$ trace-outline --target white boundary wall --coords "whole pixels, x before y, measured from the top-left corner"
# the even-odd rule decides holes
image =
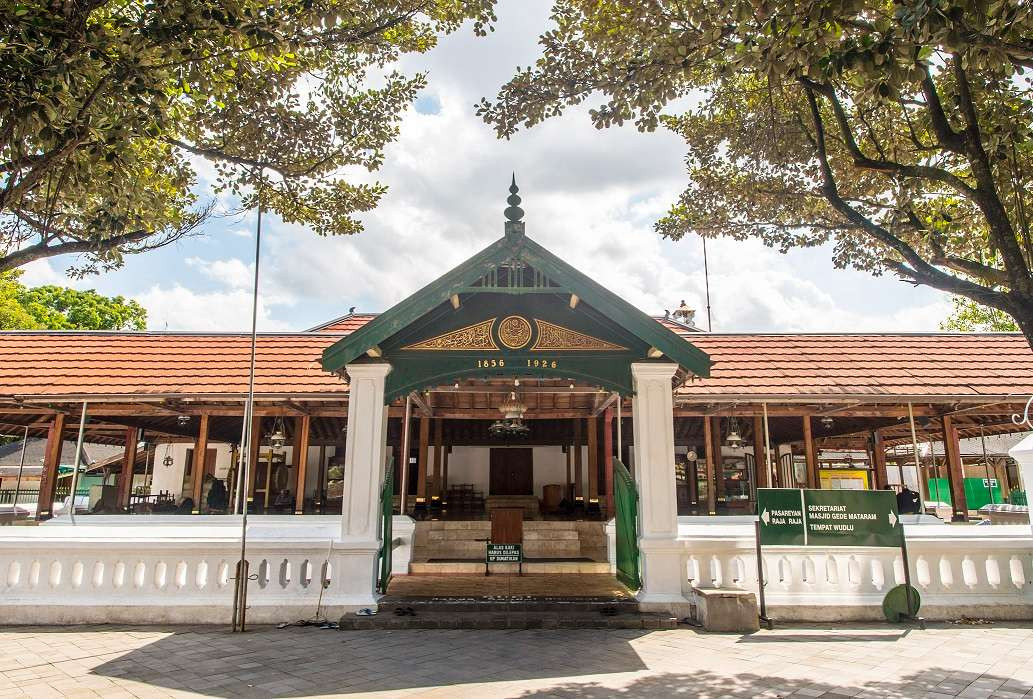
[[[1028,525],[905,525],[913,586],[919,591],[922,603],[920,615],[930,619],[955,619],[963,616],[992,619],[1033,620],[1033,542]],[[763,555],[769,616],[779,620],[821,621],[883,619],[881,603],[890,588],[905,581],[900,549],[860,547],[765,547]],[[678,538],[687,575],[682,589],[691,598],[693,587],[758,591],[754,530],[751,524],[680,524]]]
[[[233,592],[232,576],[240,553],[240,518],[227,516],[80,516],[78,526],[57,519],[38,527],[0,527],[0,624],[75,623],[230,623]],[[291,621],[315,616],[324,575],[328,582],[322,591],[321,612],[330,619],[375,603],[368,567],[370,550],[340,542],[340,516],[253,516],[249,516],[248,558],[253,579],[249,584],[248,619],[255,623]],[[409,517],[394,517],[394,571],[407,573],[414,522]]]
[[[239,554],[239,518],[228,516],[79,516],[77,526],[58,519],[38,527],[0,527],[0,624],[73,623],[229,623],[232,599],[232,571]],[[1028,526],[906,525],[914,583],[922,596],[922,615],[930,619],[969,617],[1033,620],[1033,540]],[[256,623],[291,621],[315,616],[323,568],[330,546],[328,584],[323,591],[322,612],[330,619],[376,602],[369,585],[370,551],[340,542],[340,516],[253,516],[249,517],[249,559],[254,580],[249,585],[249,619]],[[904,579],[898,550],[867,548],[772,548],[764,550],[770,616],[783,620],[881,619],[881,601],[887,590]],[[680,518],[676,542],[684,572],[683,595],[691,601],[693,586],[756,591],[756,571],[752,523]],[[410,558],[413,523],[409,517],[394,517],[394,573],[406,574]]]

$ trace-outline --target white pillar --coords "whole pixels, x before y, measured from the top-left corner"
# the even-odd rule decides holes
[[[1021,474],[1022,484],[1027,496],[1027,502],[1030,496],[1030,489],[1033,482],[1033,433],[1023,439],[1009,450],[1009,454],[1017,463]]]
[[[350,364],[346,368],[349,379],[349,395],[343,488],[342,517],[342,542],[378,543],[380,510],[379,506],[380,492],[383,484],[386,446],[387,408],[384,401],[386,376],[391,370],[391,365],[385,362]]]
[[[365,606],[374,604],[377,569],[377,555],[380,545],[380,495],[385,475],[387,418],[387,407],[385,403],[385,380],[392,367],[384,362],[348,364],[349,395],[343,488],[340,548],[335,551],[333,577],[340,586],[337,593],[343,595],[354,605]]]
[[[687,576],[682,564],[682,552],[677,543],[677,514],[673,422],[673,394],[672,379],[677,369],[677,364],[662,362],[640,362],[631,364],[634,393],[632,404],[633,429],[635,452],[634,475],[639,495],[639,543],[642,566],[642,589],[638,594],[639,602],[669,608],[673,604],[687,603],[681,587]]]

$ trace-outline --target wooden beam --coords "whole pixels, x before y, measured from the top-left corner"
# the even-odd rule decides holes
[[[871,445],[875,485],[875,489],[880,490],[888,489],[888,475],[886,459],[886,448],[879,430],[873,430],[871,434]]]
[[[135,428],[127,428],[125,432],[125,446],[122,463],[122,469],[117,482],[117,503],[119,508],[128,509],[132,487],[139,435],[139,430]]]
[[[952,416],[945,416],[941,419],[943,431],[943,440],[948,469],[948,481],[951,497],[954,520],[966,521],[969,519],[967,501],[964,486],[964,472],[960,450],[959,435]]]
[[[304,513],[304,503],[311,424],[311,417],[306,415],[295,418],[294,440],[292,454],[296,470],[295,499],[294,513],[299,515]]]
[[[588,495],[589,501],[593,500],[598,500],[599,496],[598,484],[599,466],[598,421],[597,417],[590,417],[587,421],[588,465]]]
[[[819,488],[819,478],[818,471],[817,452],[813,434],[811,416],[802,416],[803,432],[803,440],[805,452],[807,476],[807,487],[813,489]]]
[[[614,517],[614,497],[613,490],[614,486],[613,421],[613,408],[607,408],[604,413],[603,422],[603,450],[604,479],[606,502],[606,518]]]
[[[765,488],[769,487],[769,480],[768,465],[765,452],[764,439],[764,429],[762,416],[756,415],[753,418],[753,443],[754,464],[756,479],[755,488]]]
[[[419,424],[419,438],[418,465],[416,503],[425,503],[427,495],[426,491],[428,450],[429,444],[429,418],[425,415],[420,417]]]
[[[704,431],[706,474],[707,486],[707,501],[708,511],[710,515],[716,515],[716,461],[714,451],[713,427],[712,422],[713,418],[709,417],[704,418]]]
[[[55,414],[48,431],[47,441],[45,449],[43,470],[41,476],[37,505],[36,519],[41,521],[48,519],[52,516],[52,509],[55,493],[63,443],[63,435],[66,416],[62,413]]]
[[[203,489],[203,480],[205,468],[208,440],[209,424],[209,418],[208,414],[201,414],[199,420],[198,433],[194,444],[191,477],[192,482],[191,491],[191,496],[193,500],[192,514],[201,514],[201,500]]]
[[[423,394],[415,390],[411,395],[413,403],[427,416],[434,416],[434,411]]]

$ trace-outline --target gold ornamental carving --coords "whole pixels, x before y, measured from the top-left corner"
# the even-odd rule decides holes
[[[608,351],[615,351],[626,350],[626,348],[610,342],[535,318],[538,328],[538,339],[532,349],[546,351],[581,350]]]
[[[527,345],[530,341],[532,332],[530,324],[528,320],[520,316],[508,316],[501,321],[498,332],[500,340],[505,347],[512,350],[519,349]]]
[[[407,350],[442,351],[467,350],[491,350],[498,351],[498,347],[492,339],[491,330],[495,317],[438,336],[409,345],[402,349]]]

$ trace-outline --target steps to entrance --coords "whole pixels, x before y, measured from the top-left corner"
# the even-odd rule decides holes
[[[640,612],[637,601],[620,597],[512,597],[506,598],[406,597],[386,596],[380,601],[378,614],[368,617],[345,615],[340,621],[340,628],[347,630],[376,629],[432,629],[437,628],[460,629],[635,629],[651,630],[676,628],[678,619],[660,614]]]
[[[570,521],[530,520],[523,523],[524,535],[523,553],[525,558],[524,573],[608,573],[607,541],[603,522],[590,521]],[[410,574],[440,573],[482,573],[486,542],[491,533],[491,522],[481,520],[477,521],[427,520],[416,523]],[[517,565],[499,565],[492,568],[493,572],[517,572]]]

